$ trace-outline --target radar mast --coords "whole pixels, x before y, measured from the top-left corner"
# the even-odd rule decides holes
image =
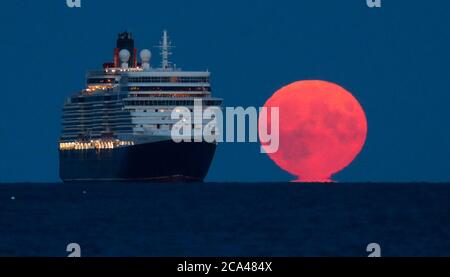
[[[173,53],[170,51],[173,47],[170,42],[169,39],[168,34],[166,30],[164,30],[162,40],[159,47],[161,50],[160,54],[162,58],[161,67],[163,71],[168,71],[172,70],[171,62],[169,60],[169,56]]]

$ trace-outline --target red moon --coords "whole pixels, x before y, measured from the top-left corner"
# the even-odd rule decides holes
[[[367,121],[365,113],[360,104],[351,93],[338,85],[323,81],[313,80],[296,82],[280,89],[265,103],[266,108],[279,107],[279,128],[280,132],[278,152],[267,154],[281,168],[298,177],[298,182],[331,182],[331,176],[348,166],[360,152],[365,144],[367,133]],[[269,113],[266,126],[271,126]],[[259,121],[261,138],[261,125],[266,123]]]

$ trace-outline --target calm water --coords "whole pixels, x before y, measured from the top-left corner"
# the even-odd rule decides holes
[[[331,185],[257,184],[124,184],[0,184],[0,256],[66,256],[66,244],[73,242],[81,244],[82,256],[367,256],[366,245],[373,242],[381,244],[383,256],[450,256],[450,184],[335,184]]]

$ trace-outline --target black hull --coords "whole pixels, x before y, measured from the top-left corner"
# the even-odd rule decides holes
[[[139,181],[152,182],[185,181],[199,182],[203,181],[207,174],[215,152],[216,144],[206,143],[176,143],[170,140],[161,142],[150,143],[131,146],[113,149],[66,150],[59,152],[60,160],[60,178],[65,182],[96,181]]]

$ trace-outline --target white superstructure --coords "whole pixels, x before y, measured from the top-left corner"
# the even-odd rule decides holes
[[[161,67],[153,67],[151,61],[151,52],[146,49],[140,51],[140,63],[137,62],[137,51],[134,47],[134,42],[129,32],[119,35],[118,46],[125,45],[123,49],[116,48],[114,59],[114,63],[105,64],[103,70],[87,72],[86,81],[86,88],[67,100],[64,107],[63,126],[60,148],[85,147],[97,147],[102,144],[108,147],[117,147],[170,139],[171,130],[176,121],[171,119],[172,110],[180,106],[188,107],[193,113],[195,99],[201,99],[203,107],[221,106],[222,100],[211,96],[210,71],[183,71],[174,67],[169,60],[171,46],[165,30],[160,47],[162,58]],[[191,126],[196,129],[204,126]],[[103,141],[114,141],[106,144]]]

